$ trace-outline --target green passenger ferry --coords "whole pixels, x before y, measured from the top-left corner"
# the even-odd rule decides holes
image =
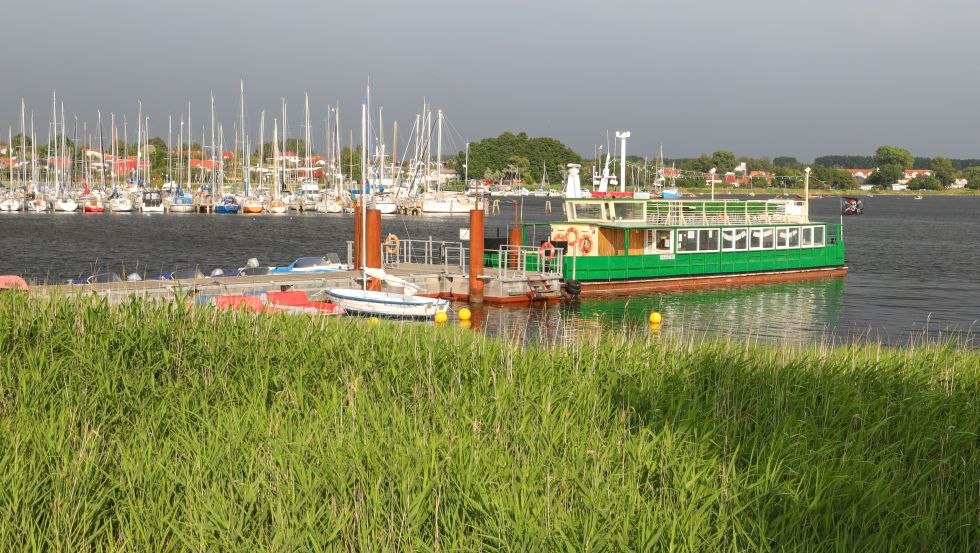
[[[719,200],[618,197],[615,193],[594,197],[567,199],[564,204],[566,220],[536,225],[524,225],[524,242],[539,246],[542,259],[561,266],[552,268],[563,273],[566,293],[577,294],[683,289],[844,276],[847,272],[842,224],[810,222],[808,200],[775,199]]]

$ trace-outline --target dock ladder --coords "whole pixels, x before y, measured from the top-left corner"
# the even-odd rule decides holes
[[[541,274],[535,275],[529,274],[527,277],[527,282],[529,289],[527,295],[532,301],[541,300],[545,300],[548,298],[547,294],[555,290]]]

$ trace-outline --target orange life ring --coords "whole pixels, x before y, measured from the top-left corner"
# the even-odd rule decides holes
[[[584,255],[590,253],[593,247],[593,243],[590,236],[586,235],[580,241],[579,248]]]
[[[546,241],[540,246],[539,251],[545,260],[550,260],[554,258],[557,254],[557,250],[554,246],[550,241]]]
[[[551,239],[557,241],[565,241],[566,239],[566,235],[560,231],[558,231],[553,235]]]
[[[577,228],[573,227],[569,227],[564,235],[567,242],[569,246],[574,246],[578,242],[579,238],[579,232]]]
[[[389,233],[385,240],[385,251],[390,254],[394,255],[398,253],[400,245],[400,240],[397,235],[393,233]]]

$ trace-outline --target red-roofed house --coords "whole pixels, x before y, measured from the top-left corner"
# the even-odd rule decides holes
[[[849,172],[854,179],[862,181],[868,178],[876,169],[872,168],[870,169],[844,169]]]
[[[909,179],[913,179],[919,176],[932,176],[933,174],[932,170],[926,169],[909,169],[904,171],[904,178]]]
[[[191,168],[195,168],[203,170],[208,171],[214,170],[221,167],[221,163],[217,161],[208,160],[192,159],[190,163]]]

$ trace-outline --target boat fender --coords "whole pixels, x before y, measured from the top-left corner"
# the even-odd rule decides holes
[[[590,253],[593,247],[593,243],[590,236],[585,236],[581,238],[579,248],[584,255]]]
[[[577,280],[570,280],[566,282],[565,287],[566,293],[572,296],[578,296],[581,292],[581,282]]]
[[[573,227],[569,227],[565,233],[565,237],[567,242],[569,246],[574,246],[578,242],[579,238],[579,232],[577,228]]]
[[[400,240],[397,235],[393,233],[389,233],[385,240],[385,251],[390,254],[394,255],[399,252],[400,244]]]
[[[554,258],[557,254],[557,250],[553,244],[549,241],[545,241],[547,242],[542,243],[539,249],[540,254],[544,257],[545,260],[550,260]]]

